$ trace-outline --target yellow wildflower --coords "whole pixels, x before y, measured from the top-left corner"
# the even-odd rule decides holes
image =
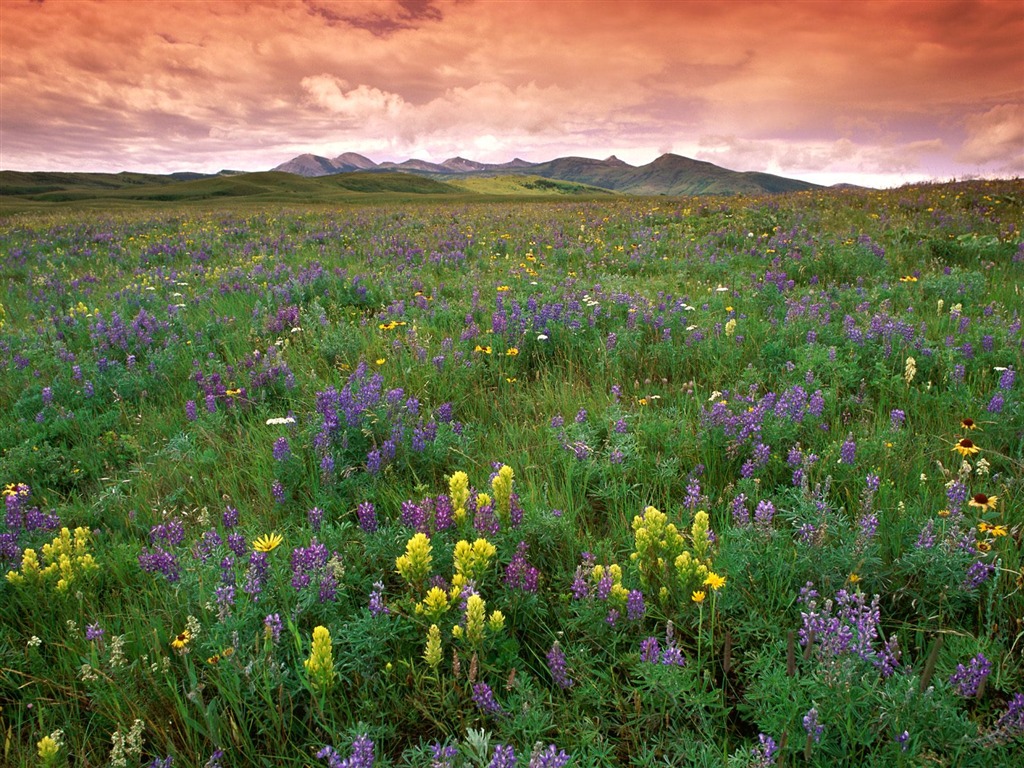
[[[716,591],[726,584],[726,578],[712,572],[708,574],[707,578],[704,580],[703,584]]]
[[[961,438],[954,446],[952,450],[959,453],[962,456],[973,455],[979,452],[981,450],[968,438]]]
[[[486,613],[486,605],[484,600],[478,595],[469,595],[467,600],[465,634],[470,643],[477,644],[481,642],[483,638]]]
[[[435,624],[432,624],[428,631],[427,640],[423,657],[430,667],[436,669],[442,660],[442,647],[439,627]]]
[[[255,551],[267,553],[273,550],[283,542],[283,537],[275,532],[271,533],[257,538],[253,543],[253,547]]]
[[[706,597],[706,593],[703,591],[694,591],[691,596],[691,600],[695,603],[699,604],[703,602]]]
[[[449,495],[453,509],[453,516],[457,524],[464,520],[466,512],[465,508],[469,498],[468,485],[468,477],[466,473],[461,471],[454,472],[449,481]]]
[[[192,637],[192,634],[187,628],[175,636],[171,643],[171,647],[177,652],[182,653],[186,652],[187,647],[191,641]]]
[[[429,573],[432,561],[432,549],[429,538],[423,533],[416,533],[407,543],[405,555],[396,558],[396,568],[400,574],[410,586],[416,585],[426,579]]]
[[[492,481],[492,488],[496,505],[496,509],[499,519],[504,524],[508,526],[511,509],[511,500],[514,472],[512,468],[503,464]]]
[[[415,609],[417,613],[425,614],[429,620],[434,621],[438,620],[449,608],[449,602],[446,591],[434,585],[428,592],[422,602],[417,604]]]
[[[496,553],[496,548],[485,539],[479,538],[471,545],[467,540],[460,540],[455,546],[453,558],[456,572],[468,580],[480,580]]]
[[[315,690],[329,690],[333,685],[335,677],[331,637],[328,629],[323,626],[316,626],[313,632],[311,654],[303,663],[308,674],[311,687]]]
[[[968,502],[969,506],[985,509],[995,509],[998,501],[998,496],[988,496],[982,493],[977,493]]]
[[[494,610],[491,614],[488,620],[489,629],[493,632],[497,632],[503,629],[505,618],[503,614],[500,610]]]

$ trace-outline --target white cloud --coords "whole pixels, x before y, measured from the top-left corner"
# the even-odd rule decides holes
[[[958,158],[961,162],[983,164],[997,164],[1004,170],[1020,173],[1024,171],[1024,104],[999,104],[985,112],[968,115],[965,121],[967,137],[962,146]]]

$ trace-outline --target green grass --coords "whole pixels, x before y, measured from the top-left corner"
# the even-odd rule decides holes
[[[49,765],[116,765],[112,747],[140,721],[141,744],[124,743],[126,765],[200,766],[222,748],[221,766],[313,765],[325,744],[347,757],[356,737],[370,737],[379,765],[430,766],[430,744],[458,746],[457,766],[489,765],[497,745],[512,746],[524,766],[536,743],[572,754],[573,765],[752,765],[770,736],[784,765],[1010,765],[1022,742],[1004,714],[1022,691],[1020,538],[1024,527],[1024,369],[1019,294],[1024,273],[1020,182],[1005,181],[735,198],[631,198],[528,177],[443,184],[404,174],[350,174],[312,179],[267,172],[151,185],[145,178],[95,177],[92,189],[38,176],[24,197],[5,196],[0,232],[0,478],[8,513],[0,521],[0,605],[0,763],[45,766],[38,742],[59,728],[62,744]],[[466,615],[460,542],[480,539],[496,548],[474,579],[484,616]],[[397,565],[418,527],[431,535],[426,577],[406,578]],[[309,669],[313,631],[322,625],[331,633],[333,684]],[[464,517],[446,506],[457,471],[473,486]],[[956,669],[983,655],[992,668],[976,692]],[[509,509],[489,477],[503,463],[515,471]],[[831,619],[807,643],[798,641],[809,611]],[[442,662],[423,658],[430,624],[439,625]],[[61,571],[60,528],[82,529]],[[562,688],[548,663],[560,651],[573,685]],[[444,587],[448,606],[428,614],[429,587]],[[824,732],[809,741],[802,720],[813,707]],[[253,546],[271,532],[283,542],[264,554]],[[484,683],[504,714],[481,707]],[[954,447],[967,437],[981,449],[961,457]],[[717,592],[703,582],[711,572],[726,579]],[[819,595],[812,606],[800,595],[810,581]],[[28,196],[83,194],[60,203]]]

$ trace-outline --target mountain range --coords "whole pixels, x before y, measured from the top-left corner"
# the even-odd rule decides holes
[[[354,172],[402,172],[425,176],[441,181],[462,180],[474,177],[492,177],[510,175],[524,175],[583,184],[623,194],[642,195],[762,194],[789,192],[821,188],[815,184],[766,173],[732,171],[710,163],[668,153],[645,165],[633,167],[613,155],[603,160],[580,157],[564,157],[541,163],[531,163],[518,158],[503,164],[482,163],[457,156],[438,163],[412,159],[399,163],[391,162],[377,163],[359,153],[347,152],[332,159],[312,154],[302,154],[271,169],[306,177],[315,177]]]

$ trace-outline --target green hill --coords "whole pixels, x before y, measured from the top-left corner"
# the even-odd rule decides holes
[[[0,205],[6,210],[33,208],[48,204],[97,202],[134,204],[220,200],[271,202],[319,203],[349,201],[370,195],[391,197],[410,196],[455,196],[468,194],[466,190],[422,176],[404,173],[350,173],[308,178],[282,172],[264,172],[184,178],[143,174],[28,173],[5,171],[0,173]]]

